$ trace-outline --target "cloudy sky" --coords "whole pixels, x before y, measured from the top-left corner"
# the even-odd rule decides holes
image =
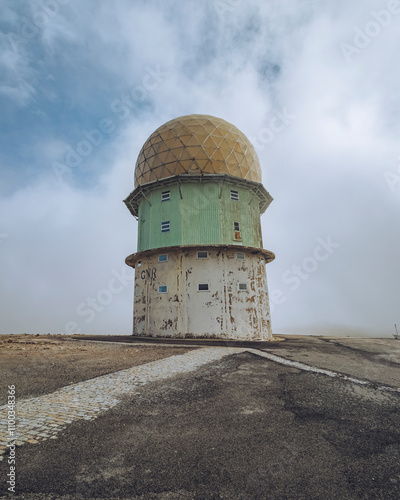
[[[174,117],[193,113],[210,114],[232,122],[247,135],[256,147],[262,165],[264,185],[275,199],[262,218],[264,247],[276,253],[276,260],[267,266],[272,308],[272,323],[275,333],[297,333],[392,336],[396,322],[400,330],[400,76],[398,61],[400,42],[400,0],[145,0],[1,0],[0,43],[0,270],[0,333],[69,333],[130,334],[132,321],[132,270],[123,264],[125,257],[136,250],[136,222],[121,201],[132,191],[135,161],[142,144],[155,128]]]

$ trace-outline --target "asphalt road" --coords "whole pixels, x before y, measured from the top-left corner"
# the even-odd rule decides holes
[[[323,368],[332,369],[368,380],[376,385],[362,385],[345,380],[282,365],[247,352],[231,356],[198,369],[191,373],[143,386],[138,395],[127,397],[117,406],[92,422],[80,421],[72,424],[56,439],[17,448],[17,493],[9,498],[52,498],[195,499],[369,499],[400,499],[400,393],[381,389],[381,384],[400,388],[398,343],[391,341],[329,340],[313,338],[294,338],[274,345],[268,351],[287,358]],[[4,461],[0,466],[2,495],[6,492],[4,479],[10,467]]]

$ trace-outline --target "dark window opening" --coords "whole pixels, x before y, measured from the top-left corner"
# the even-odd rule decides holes
[[[163,193],[162,191],[161,200],[162,202],[169,201],[171,197],[170,195],[170,191],[164,191]]]
[[[231,200],[235,201],[239,201],[239,195],[238,191],[232,190],[230,192],[230,196]]]

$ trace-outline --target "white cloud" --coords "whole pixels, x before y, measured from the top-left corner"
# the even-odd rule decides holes
[[[387,8],[388,2],[250,1],[239,2],[220,19],[212,3],[164,2],[70,3],[44,27],[40,39],[51,56],[42,62],[41,75],[54,75],[53,92],[68,96],[68,89],[57,79],[58,57],[69,69],[68,80],[81,91],[62,104],[67,111],[75,110],[110,81],[119,82],[107,92],[107,110],[113,99],[143,83],[147,67],[159,65],[169,75],[146,95],[146,101],[136,102],[124,120],[109,110],[118,127],[114,136],[95,150],[63,183],[59,184],[50,166],[52,161],[61,159],[70,132],[68,118],[59,107],[46,107],[44,115],[66,134],[46,136],[35,146],[35,155],[42,160],[40,183],[22,188],[1,202],[0,231],[9,235],[0,246],[6,269],[2,283],[3,331],[62,331],[68,321],[75,321],[89,333],[130,333],[132,290],[128,286],[88,324],[76,311],[77,306],[107,287],[113,271],[122,269],[124,258],[135,249],[136,223],[121,202],[133,188],[133,170],[140,147],[152,131],[166,121],[183,114],[202,113],[219,116],[235,124],[253,139],[270,126],[271,118],[284,110],[296,116],[259,151],[265,186],[275,199],[262,220],[265,247],[277,253],[277,260],[267,266],[270,291],[281,288],[286,300],[275,307],[272,320],[275,331],[336,332],[342,329],[388,336],[394,322],[400,322],[398,300],[400,294],[398,274],[400,190],[391,190],[383,174],[388,171],[397,172],[400,152],[399,131],[398,69],[392,60],[393,48],[399,44],[398,16],[348,63],[341,50],[341,42],[353,43],[355,26],[364,30],[373,12]],[[341,245],[292,291],[281,276],[313,254],[319,238],[330,237]],[[3,55],[3,64],[31,85],[27,71],[32,53],[28,51],[21,60],[11,53]],[[95,129],[104,114],[89,116]],[[23,101],[26,106],[36,89],[34,85]],[[86,63],[98,73],[85,73]]]

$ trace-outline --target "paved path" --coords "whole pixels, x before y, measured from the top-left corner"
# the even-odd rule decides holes
[[[43,396],[17,400],[16,409],[17,414],[16,433],[10,435],[7,430],[7,405],[0,407],[3,417],[0,421],[0,460],[4,459],[9,443],[15,440],[15,445],[20,446],[27,442],[32,444],[49,439],[57,439],[57,435],[71,423],[80,419],[93,420],[102,412],[109,410],[118,404],[125,395],[137,393],[138,388],[150,382],[166,379],[175,375],[192,371],[205,364],[221,359],[226,356],[247,352],[263,357],[275,362],[305,371],[309,371],[336,378],[340,378],[359,385],[371,386],[383,391],[400,392],[399,388],[379,384],[375,384],[370,381],[348,376],[331,370],[326,370],[259,350],[248,348],[208,347],[202,349],[191,351],[183,355],[177,355],[75,384]]]
[[[208,347],[85,381],[39,397],[17,398],[19,442],[23,444],[16,450],[9,448],[0,464],[0,497],[27,499],[125,498],[134,500],[267,499],[294,499],[327,498],[334,500],[363,498],[393,500],[400,499],[400,402],[397,345],[386,341],[374,350],[374,343],[295,338],[277,345],[264,345],[265,351],[248,346]],[[6,488],[13,453],[16,461],[15,494]],[[9,436],[3,436],[3,445],[7,443]]]
[[[241,352],[243,349],[216,347],[218,348],[207,348],[189,352],[184,355],[176,355],[146,364],[99,377],[62,388],[50,394],[16,401],[16,433],[10,436],[8,432],[7,413],[8,409],[7,404],[0,407],[2,417],[0,421],[0,461],[4,458],[9,443],[14,440],[17,446],[27,443],[35,443],[49,439],[56,439],[58,433],[74,421],[82,419],[87,420],[95,419],[100,413],[117,405],[121,400],[122,396],[135,393],[139,387],[149,382],[168,378],[180,373],[190,372],[203,365],[220,359],[225,356]]]

